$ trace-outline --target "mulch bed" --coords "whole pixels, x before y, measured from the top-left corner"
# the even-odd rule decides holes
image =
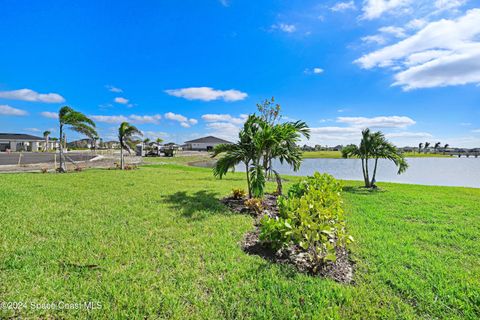
[[[348,250],[344,248],[337,248],[336,253],[337,258],[335,262],[328,262],[321,265],[316,265],[311,260],[308,253],[297,245],[293,245],[285,249],[275,251],[261,242],[259,238],[259,223],[261,219],[265,214],[273,218],[278,216],[277,196],[272,194],[266,194],[263,202],[264,210],[260,215],[243,205],[246,199],[236,199],[232,197],[227,197],[221,200],[222,203],[230,208],[233,212],[244,214],[249,214],[255,218],[255,229],[246,234],[242,242],[242,248],[246,253],[259,256],[274,263],[280,263],[293,265],[298,271],[309,274],[329,278],[341,283],[353,284],[354,264],[349,258]]]

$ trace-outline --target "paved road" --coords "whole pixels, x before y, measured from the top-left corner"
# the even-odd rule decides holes
[[[55,158],[55,153],[30,153],[26,152],[22,153],[21,164],[26,164],[49,163],[53,163]],[[18,164],[20,153],[8,153],[0,152],[0,165],[14,165]],[[75,161],[85,161],[94,158],[95,156],[88,153],[66,153],[70,158]],[[58,153],[57,155],[57,163],[58,161]]]

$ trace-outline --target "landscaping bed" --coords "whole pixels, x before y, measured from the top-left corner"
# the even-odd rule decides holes
[[[246,197],[239,198],[232,196],[227,196],[220,201],[234,212],[244,214],[248,214],[254,217],[254,230],[246,234],[241,244],[242,248],[246,253],[259,256],[274,263],[286,264],[293,265],[298,271],[312,275],[330,278],[340,283],[353,284],[354,264],[349,257],[348,251],[344,246],[335,248],[336,254],[336,260],[333,262],[329,261],[325,263],[318,264],[311,260],[309,250],[305,250],[298,245],[292,244],[285,248],[278,250],[274,250],[263,242],[260,238],[260,226],[262,217],[266,215],[274,219],[279,217],[279,209],[277,203],[277,195],[273,194],[266,194],[262,200],[263,210],[259,213],[245,205]]]

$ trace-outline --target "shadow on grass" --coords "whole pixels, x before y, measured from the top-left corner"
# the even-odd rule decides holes
[[[221,204],[215,193],[210,191],[203,190],[190,194],[184,191],[180,191],[170,195],[164,196],[163,200],[168,203],[173,208],[180,211],[183,217],[195,220],[199,220],[204,219],[213,214],[222,214],[227,215],[230,211],[222,204]]]
[[[344,186],[342,190],[345,192],[353,194],[366,195],[373,195],[385,192],[387,191],[381,188],[367,188],[363,186]]]

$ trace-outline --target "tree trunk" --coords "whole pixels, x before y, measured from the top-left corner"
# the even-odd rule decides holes
[[[272,169],[273,173],[275,174],[277,185],[277,189],[276,191],[277,195],[282,195],[283,191],[282,180],[281,182],[281,177],[278,172]]]
[[[124,170],[124,157],[122,144],[121,143],[120,158],[120,166],[121,170]]]
[[[362,170],[362,172],[363,174],[365,187],[368,187],[369,182],[368,181],[367,175],[365,169],[365,159],[363,158],[361,158]]]
[[[365,187],[370,188],[370,180],[369,176],[368,161],[368,157],[366,157],[365,160],[365,178],[364,176],[366,184]]]
[[[372,179],[370,185],[372,187],[376,187],[375,183],[376,181],[375,182],[376,174],[377,170],[378,158],[375,158],[375,162],[373,174]]]
[[[248,193],[248,197],[251,198],[252,198],[252,195],[250,182],[249,165],[249,161],[247,161],[246,163],[245,161],[246,171],[247,183]]]
[[[63,150],[63,125],[60,125],[60,151],[59,168],[59,172],[62,173],[66,172],[66,167],[64,159]]]

